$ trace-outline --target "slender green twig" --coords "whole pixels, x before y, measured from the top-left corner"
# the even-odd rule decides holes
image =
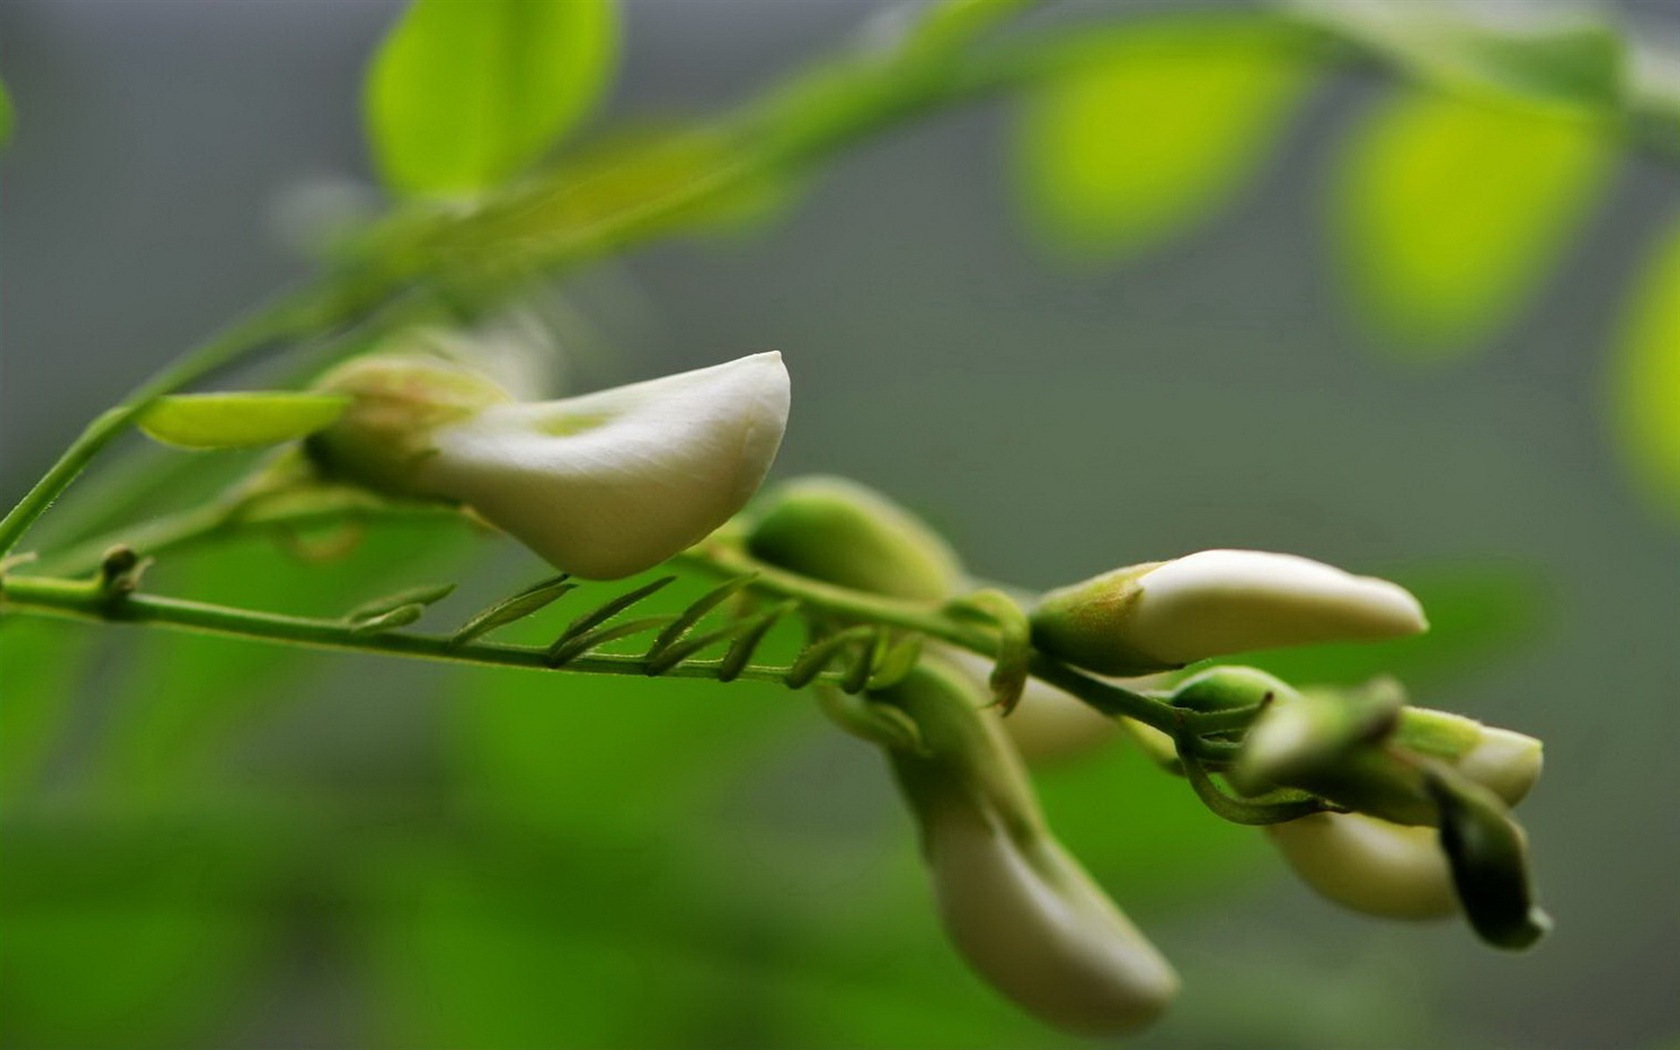
[[[386,654],[442,661],[570,673],[646,676],[650,670],[648,657],[594,653],[575,657],[559,669],[549,667],[547,648],[480,642],[452,646],[450,637],[403,632],[357,633],[356,625],[345,620],[302,617],[253,611],[193,601],[139,594],[110,594],[94,582],[14,575],[5,577],[0,595],[0,609],[73,619],[154,626],[180,631],[320,649]],[[669,677],[715,679],[723,665],[723,660],[691,660],[659,672]],[[782,683],[788,669],[750,664],[735,671],[738,678]],[[817,676],[825,684],[840,685],[844,676],[836,671]]]

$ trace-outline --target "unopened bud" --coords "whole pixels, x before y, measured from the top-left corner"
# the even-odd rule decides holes
[[[1014,747],[1029,764],[1035,766],[1067,760],[1092,751],[1113,740],[1119,730],[1119,720],[1102,713],[1076,697],[1037,679],[1029,678],[1015,709],[1005,717],[995,714]],[[986,689],[993,662],[966,650],[948,648],[940,654],[979,689]],[[1142,688],[1140,683],[1128,680],[1126,685]]]
[[[323,388],[355,398],[339,422],[311,439],[312,453],[329,468],[364,484],[399,495],[462,502],[559,568],[584,578],[612,579],[646,570],[702,538],[740,509],[760,485],[778,449],[787,419],[790,383],[779,354],[770,352],[707,368],[573,398],[537,403],[517,403],[498,386],[466,369],[416,358],[368,358],[352,362],[323,379]]]
[[[1514,806],[1527,796],[1543,770],[1543,743],[1539,739],[1511,730],[1489,726],[1465,716],[1424,708],[1409,707],[1402,712],[1396,738],[1398,742],[1418,753],[1443,760],[1465,777],[1489,789],[1508,806]]]
[[[1147,563],[1120,569],[1047,594],[1034,614],[1034,641],[1045,651],[1076,666],[1109,674],[1137,674],[1174,668],[1212,656],[1269,648],[1339,641],[1376,640],[1412,635],[1428,629],[1420,605],[1408,591],[1389,581],[1351,575],[1334,567],[1293,555],[1237,550],[1207,550],[1163,563]]]
[[[1231,771],[1233,781],[1248,791],[1264,790],[1267,786],[1302,782],[1336,764],[1344,755],[1361,744],[1380,738],[1393,728],[1405,702],[1404,691],[1391,679],[1378,679],[1361,688],[1348,690],[1307,690],[1279,692],[1245,733],[1242,752]]]
[[[1426,786],[1440,808],[1439,840],[1450,867],[1458,898],[1472,927],[1483,940],[1501,949],[1520,950],[1530,947],[1551,929],[1551,919],[1535,902],[1529,874],[1525,836],[1498,798],[1486,788],[1448,773],[1431,769],[1425,776]]]
[[[1046,830],[1020,763],[994,718],[983,717],[967,684],[950,672],[924,666],[885,695],[915,718],[928,747],[927,755],[889,751],[898,781],[918,821],[942,921],[953,942],[975,970],[1001,992],[1049,1024],[1082,1034],[1110,1034],[1136,1030],[1158,1018],[1178,991],[1176,972]]]
[[[878,492],[846,479],[820,476],[795,479],[769,493],[746,540],[751,553],[764,562],[826,582],[898,598],[942,602],[964,587],[964,571],[954,551],[932,527]]]
[[[1398,825],[1362,814],[1321,813],[1265,827],[1265,832],[1300,879],[1324,897],[1358,912],[1389,918],[1417,920],[1445,917],[1457,911],[1458,905],[1448,864],[1433,828]]]

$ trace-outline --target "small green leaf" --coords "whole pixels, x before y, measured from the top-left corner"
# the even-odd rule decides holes
[[[456,584],[450,584],[417,586],[369,601],[357,607],[347,614],[345,619],[353,623],[357,623],[375,618],[409,605],[417,605],[423,608],[442,600],[455,590]]]
[[[1157,19],[1077,46],[1104,49],[1109,60],[1047,86],[1029,101],[1019,133],[1018,161],[1028,215],[1053,244],[1081,255],[1118,256],[1139,252],[1186,231],[1220,208],[1261,164],[1311,83],[1313,69],[1291,31],[1271,21],[1231,15]]]
[[[366,87],[365,106],[373,154],[384,180],[394,189],[410,193],[469,193],[497,184],[536,161],[587,114],[607,86],[616,55],[617,17],[612,0],[414,0],[376,54]]]
[[[455,648],[466,644],[498,628],[528,617],[576,588],[569,574],[563,574],[544,580],[488,607],[476,614],[451,636],[450,647]]]
[[[1660,506],[1680,521],[1680,224],[1668,229],[1632,302],[1625,332],[1617,349],[1610,386],[1612,418],[1635,482]]]
[[[1440,93],[1411,92],[1382,108],[1350,142],[1340,167],[1333,205],[1341,249],[1355,297],[1370,321],[1413,357],[1440,358],[1475,346],[1525,305],[1601,194],[1617,151],[1596,126],[1573,118],[1487,105]]]
[[[158,442],[180,448],[198,450],[256,447],[300,439],[333,423],[348,407],[349,399],[340,395],[276,392],[174,395],[162,398],[145,411],[136,422],[141,430]]]
[[[1624,85],[1625,45],[1616,29],[1575,5],[1523,4],[1503,7],[1410,0],[1296,0],[1290,5],[1308,21],[1329,27],[1340,38],[1353,40],[1412,71],[1439,88],[1497,97],[1546,109],[1606,111],[1619,105]]]

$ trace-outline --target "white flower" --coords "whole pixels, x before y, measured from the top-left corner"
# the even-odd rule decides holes
[[[1294,555],[1242,550],[1208,550],[1166,562],[1131,566],[1047,594],[1035,614],[1035,640],[1047,651],[1084,668],[1112,674],[1133,674],[1185,665],[1207,657],[1261,649],[1326,642],[1386,639],[1416,634],[1428,628],[1416,597],[1390,581],[1353,575],[1323,563]]]
[[[327,464],[375,486],[408,495],[461,501],[559,568],[585,578],[613,579],[648,569],[704,537],[741,508],[759,487],[779,447],[789,411],[789,379],[779,353],[769,351],[720,365],[577,397],[538,403],[517,403],[487,382],[435,363],[370,359],[354,363],[323,383],[359,398],[340,425],[320,435],[314,447]]]
[[[1266,827],[1265,832],[1298,876],[1319,894],[1350,909],[1381,917],[1417,920],[1446,917],[1458,912],[1458,902],[1447,860],[1438,843],[1435,827],[1400,825],[1358,813],[1341,814],[1322,813]]]

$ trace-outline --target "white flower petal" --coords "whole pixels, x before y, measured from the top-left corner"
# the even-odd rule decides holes
[[[1137,578],[1140,593],[1125,619],[1124,642],[1132,648],[1170,662],[1187,663],[1211,656],[1276,647],[1336,641],[1372,640],[1414,635],[1428,628],[1418,600],[1398,584],[1376,578],[1356,576],[1322,563],[1294,555],[1242,550],[1207,550],[1167,562]]]
[[[1361,814],[1322,813],[1264,828],[1269,837],[1299,877],[1322,896],[1359,912],[1388,918],[1420,920],[1450,916],[1459,909],[1450,869],[1434,828],[1399,825]]]
[[[779,448],[789,409],[789,380],[779,353],[769,352],[707,368],[560,401],[494,405],[469,421],[437,430],[431,437],[437,453],[420,466],[417,478],[426,489],[466,503],[559,568],[587,578],[614,579],[650,568],[705,536],[741,508],[760,485]]]
[[[1490,790],[1510,806],[1514,806],[1527,795],[1539,778],[1543,764],[1543,746],[1541,740],[1511,730],[1481,726],[1481,740],[1454,763],[1460,773]]]

